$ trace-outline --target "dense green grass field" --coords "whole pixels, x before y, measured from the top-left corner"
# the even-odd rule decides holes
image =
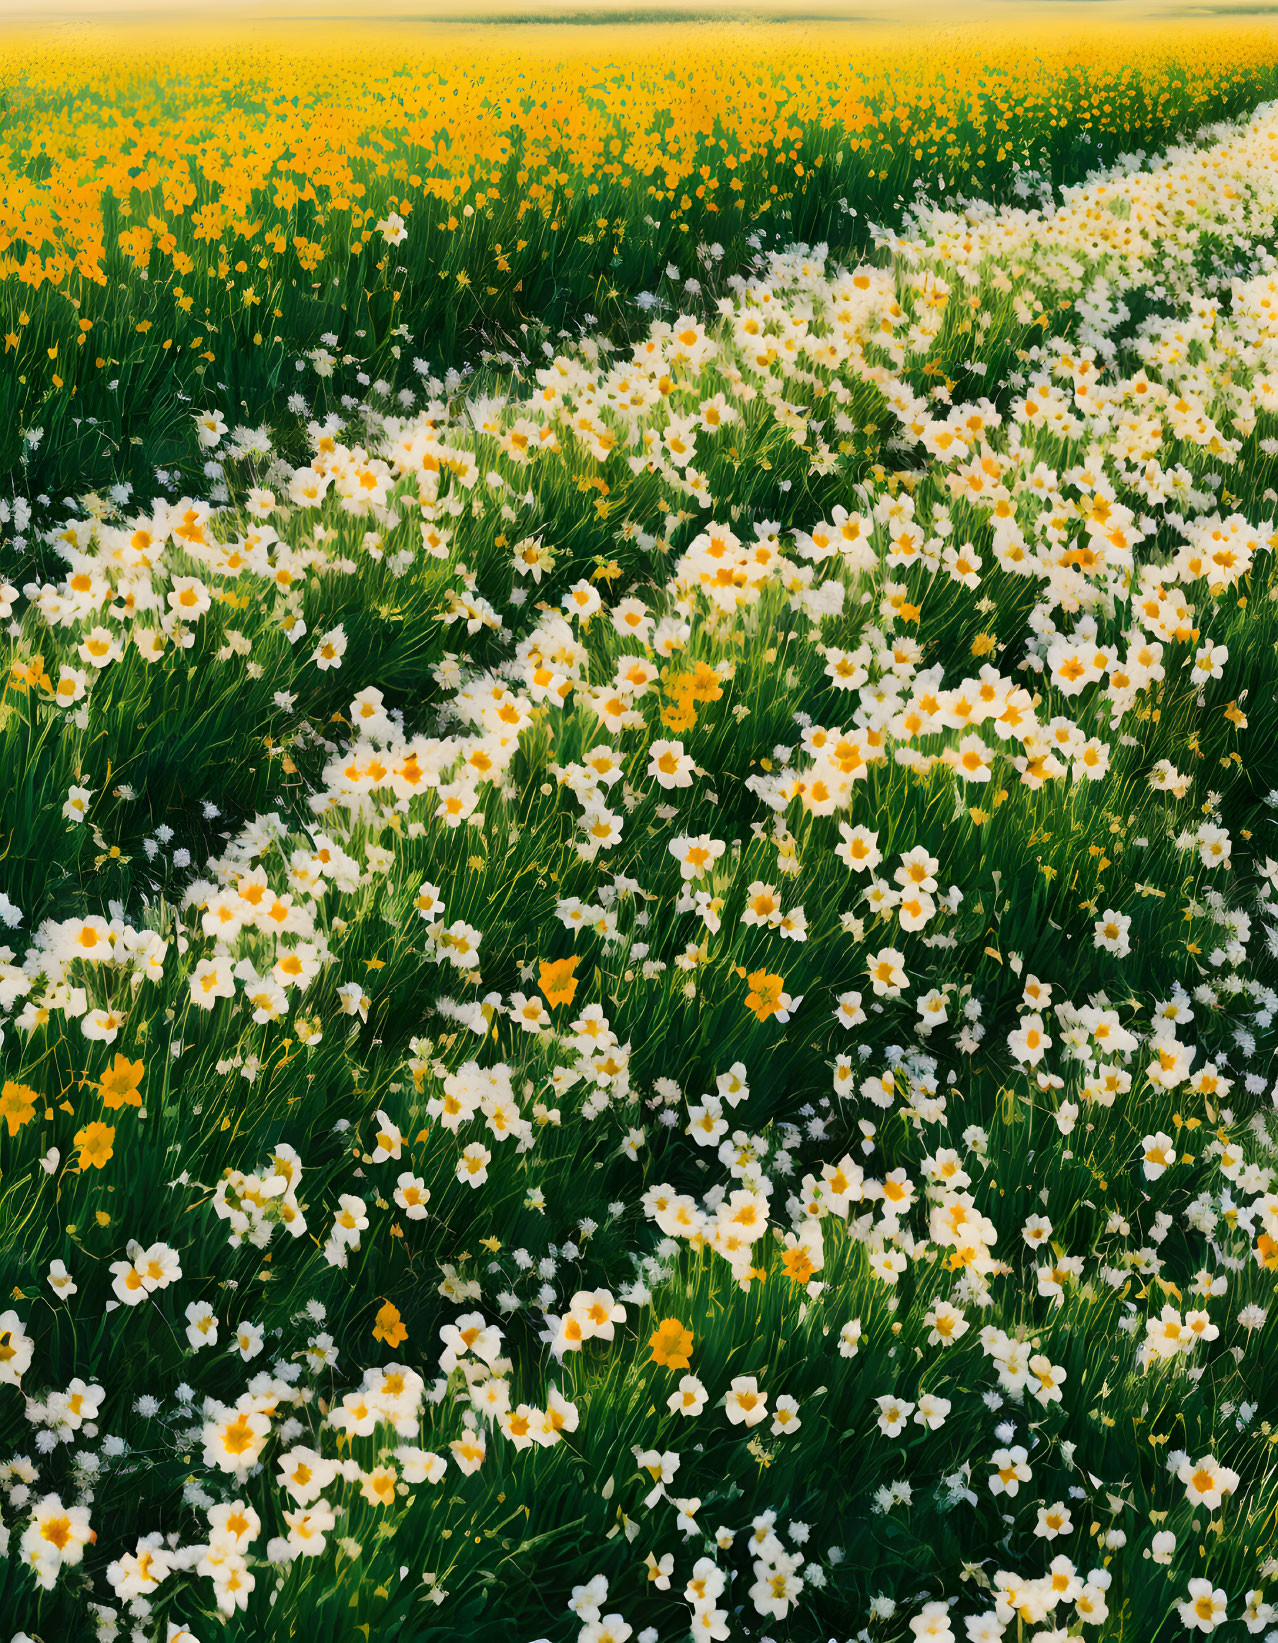
[[[966,34],[887,79],[885,47],[849,58],[708,35],[671,71],[668,42],[616,56],[596,95],[573,102],[548,62],[498,53],[486,77],[337,53],[325,76],[269,55],[125,56],[110,72],[25,42],[12,50],[6,436],[15,442],[0,559],[0,1029],[0,1614],[14,1639],[456,1639],[653,1643],[692,1638],[1038,1641],[1267,1636],[1277,1629],[1275,1399],[1278,690],[1277,126],[1265,37],[1184,33],[1066,46]],[[234,101],[252,71],[272,95]]]

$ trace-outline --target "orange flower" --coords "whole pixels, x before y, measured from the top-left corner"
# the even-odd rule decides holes
[[[689,695],[683,695],[660,710],[660,718],[665,727],[676,733],[690,731],[696,724],[696,712],[693,698]]]
[[[759,969],[746,977],[750,990],[746,999],[746,1007],[754,1013],[759,1021],[763,1021],[780,1010],[784,983],[783,977]]]
[[[693,1343],[693,1334],[676,1318],[668,1318],[663,1320],[651,1337],[651,1361],[670,1369],[687,1369],[690,1365],[690,1354]]]
[[[580,961],[580,954],[570,958],[553,961],[540,961],[539,987],[551,1007],[571,1004],[578,985],[574,972]]]
[[[797,1245],[785,1251],[782,1260],[782,1267],[792,1282],[801,1285],[806,1285],[813,1275],[815,1269],[809,1253],[802,1245]]]
[[[723,693],[718,675],[710,664],[704,660],[698,662],[690,675],[685,675],[688,692],[692,700],[703,703],[709,703],[720,699]]]
[[[139,1087],[145,1070],[143,1061],[130,1062],[124,1055],[117,1053],[112,1067],[105,1072],[96,1086],[107,1110],[114,1110],[125,1104],[141,1106],[141,1099]]]
[[[37,1092],[27,1086],[7,1079],[0,1093],[0,1115],[7,1123],[10,1136],[15,1135],[20,1127],[34,1117],[35,1103],[39,1098]]]
[[[377,1314],[373,1331],[374,1339],[382,1341],[393,1349],[407,1338],[408,1332],[402,1321],[401,1315],[393,1303],[387,1300]]]
[[[95,1120],[75,1134],[74,1143],[80,1150],[79,1168],[82,1172],[89,1168],[101,1169],[113,1154],[113,1146],[116,1130],[112,1127]]]

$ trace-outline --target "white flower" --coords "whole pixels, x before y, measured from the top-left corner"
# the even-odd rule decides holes
[[[878,847],[877,834],[864,826],[850,827],[847,823],[839,822],[841,841],[835,848],[835,855],[850,868],[859,871],[873,871],[882,861],[882,855]]]
[[[598,1574],[584,1585],[574,1587],[567,1606],[573,1612],[584,1622],[589,1623],[599,1620],[603,1603],[608,1599],[608,1581],[604,1575]]]
[[[724,1400],[725,1411],[731,1424],[751,1427],[762,1421],[767,1415],[766,1395],[759,1391],[756,1378],[752,1376],[741,1376],[733,1379]]]
[[[904,1432],[910,1416],[914,1411],[915,1405],[911,1402],[897,1398],[895,1395],[880,1395],[875,1401],[879,1410],[877,1424],[881,1433],[891,1438],[900,1437]]]
[[[1038,1519],[1034,1531],[1035,1535],[1050,1541],[1073,1532],[1073,1521],[1070,1512],[1062,1502],[1057,1502],[1049,1506],[1040,1506],[1038,1510]]]
[[[262,1350],[264,1337],[264,1325],[247,1320],[238,1327],[232,1347],[232,1351],[238,1351],[243,1361],[248,1361],[259,1354]]]
[[[211,449],[217,446],[226,431],[227,425],[224,417],[220,411],[214,410],[197,414],[195,418],[198,441],[202,448]]]
[[[82,786],[72,785],[69,790],[67,799],[63,807],[62,815],[72,822],[81,822],[85,820],[94,790]]]
[[[672,1411],[686,1417],[698,1416],[705,1407],[708,1396],[706,1388],[696,1376],[691,1374],[683,1374],[677,1388],[667,1399],[667,1407]]]
[[[1142,1169],[1146,1180],[1153,1181],[1158,1179],[1170,1168],[1176,1164],[1178,1156],[1173,1138],[1161,1131],[1154,1134],[1146,1135],[1142,1142]]]
[[[205,1346],[212,1346],[216,1344],[218,1331],[218,1319],[210,1304],[206,1302],[192,1302],[185,1309],[187,1324],[186,1335],[192,1350],[198,1350]]]
[[[660,786],[668,790],[674,787],[692,787],[693,760],[684,753],[682,741],[654,741],[647,750],[647,773],[656,779]]]
[[[904,955],[894,948],[884,948],[868,957],[867,970],[876,997],[896,998],[908,984],[908,978],[903,967]]]
[[[1214,1511],[1220,1507],[1224,1496],[1237,1490],[1240,1479],[1238,1472],[1222,1465],[1209,1454],[1194,1462],[1186,1458],[1177,1471],[1178,1480],[1185,1485],[1187,1502],[1195,1506],[1201,1504]]]
[[[1027,1451],[1021,1444],[997,1450],[990,1461],[995,1469],[988,1480],[991,1493],[995,1495],[1005,1494],[1010,1498],[1014,1498],[1022,1482],[1028,1482],[1033,1474],[1027,1463]]]
[[[343,627],[339,624],[320,637],[312,659],[316,667],[322,671],[341,667],[342,659],[347,647],[347,639]]]
[[[492,1152],[481,1143],[476,1142],[469,1145],[464,1149],[456,1168],[457,1180],[474,1188],[482,1186],[487,1179],[487,1168],[492,1158]]]
[[[78,1287],[63,1260],[58,1259],[51,1262],[47,1276],[47,1282],[59,1298],[66,1299],[78,1292]]]
[[[857,1355],[859,1348],[862,1331],[861,1319],[854,1319],[846,1322],[841,1327],[839,1337],[839,1355],[850,1358]]]
[[[943,1601],[935,1600],[925,1604],[919,1615],[912,1617],[909,1624],[915,1640],[924,1640],[928,1643],[954,1643],[954,1633],[950,1625],[948,1605]]]
[[[922,1426],[931,1431],[940,1430],[952,1409],[952,1401],[930,1393],[922,1393],[913,1416],[914,1423]]]
[[[1041,1061],[1054,1040],[1045,1032],[1042,1015],[1031,1013],[1022,1017],[1019,1027],[1008,1035],[1008,1047],[1015,1059],[1024,1065],[1035,1066]]]
[[[34,1342],[26,1333],[15,1311],[10,1310],[0,1314],[0,1384],[18,1385],[24,1372],[30,1365],[34,1351]]]
[[[1214,645],[1208,641],[1201,645],[1195,654],[1193,664],[1195,683],[1202,684],[1208,679],[1220,679],[1223,675],[1223,668],[1229,657],[1228,648],[1222,644]]]
[[[1210,1580],[1199,1578],[1190,1581],[1188,1587],[1188,1599],[1177,1604],[1183,1625],[1190,1629],[1211,1633],[1225,1620],[1227,1613],[1227,1596],[1223,1589],[1214,1589]]]
[[[393,1196],[396,1203],[404,1211],[410,1220],[419,1220],[425,1218],[428,1212],[426,1207],[431,1195],[423,1179],[415,1175],[410,1171],[405,1171],[399,1175]]]
[[[1094,926],[1095,946],[1118,958],[1126,957],[1131,949],[1129,935],[1131,916],[1107,908]]]

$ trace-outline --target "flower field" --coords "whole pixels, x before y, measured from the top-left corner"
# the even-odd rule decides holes
[[[524,346],[526,329],[598,324],[629,341],[637,292],[656,286],[672,258],[688,277],[741,266],[757,233],[778,244],[825,239],[860,253],[919,187],[936,197],[1078,181],[1092,168],[1278,95],[1278,61],[1268,28],[1172,26],[905,35],[843,28],[640,29],[443,31],[423,63],[419,35],[399,30],[254,31],[252,40],[190,31],[159,45],[148,32],[12,33],[0,43],[0,335],[0,469],[23,464],[28,490],[62,494],[124,478],[141,487],[184,458],[190,405],[220,398],[255,421],[279,415],[300,352],[357,356],[370,380],[396,377],[405,326],[438,373]],[[407,237],[387,241],[376,225],[395,214]]]
[[[578,56],[405,68],[214,52],[93,61],[39,42],[11,46],[0,223],[10,452],[0,551],[0,1619],[17,1640],[497,1640],[608,1643],[733,1639],[1055,1643],[1278,1636],[1278,143],[1278,35],[1203,27],[1026,51],[1010,37],[960,34],[887,75],[875,50],[696,36],[674,95],[668,45],[618,52],[587,98]]]

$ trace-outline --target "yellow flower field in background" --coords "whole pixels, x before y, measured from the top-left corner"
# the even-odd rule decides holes
[[[431,42],[396,34],[303,41],[288,33],[233,42],[213,36],[173,46],[118,38],[68,51],[65,41],[7,45],[0,60],[0,78],[9,87],[0,214],[0,273],[34,289],[78,275],[101,285],[117,245],[138,269],[201,275],[241,243],[297,273],[373,239],[369,207],[437,208],[447,222],[457,207],[555,219],[559,200],[624,190],[677,218],[697,209],[725,210],[763,181],[771,198],[801,192],[809,169],[830,161],[824,144],[897,173],[904,153],[956,184],[1010,157],[1029,161],[1048,131],[1130,135],[1134,122],[1206,117],[1240,80],[1272,70],[1278,51],[1272,30],[1185,25],[1088,30],[1066,38],[975,30],[875,35],[835,26],[815,36],[780,25],[730,33],[714,27],[685,30],[587,30],[562,47],[553,30],[524,29]],[[598,224],[605,237],[625,232],[625,223]],[[325,230],[317,239],[294,232],[303,224]]]
[[[1101,161],[1249,107],[1278,88],[1278,36],[1267,26],[1145,22],[1105,27],[905,30],[783,25],[577,28],[358,30],[334,22],[315,36],[296,23],[241,35],[195,30],[161,42],[148,30],[97,27],[11,35],[0,47],[0,331],[4,336],[0,464],[26,457],[37,489],[127,464],[140,405],[148,406],[147,454],[176,415],[175,398],[211,376],[256,410],[287,381],[290,350],[321,349],[328,334],[375,373],[388,371],[405,317],[447,357],[589,312],[613,323],[679,250],[713,242],[736,263],[749,230],[868,245],[870,225],[893,217],[921,183],[932,193],[996,193],[1018,175],[1073,182]],[[23,446],[20,435],[39,428],[45,455]]]

